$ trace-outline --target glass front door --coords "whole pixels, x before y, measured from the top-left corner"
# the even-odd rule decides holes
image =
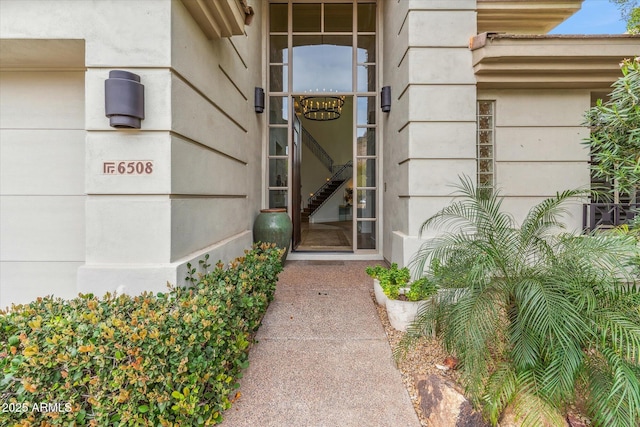
[[[269,9],[269,73],[268,82],[269,116],[268,168],[267,189],[269,207],[287,207],[294,222],[293,251],[377,251],[378,219],[378,157],[379,147],[377,135],[376,1],[341,2],[332,0],[308,2],[284,0],[271,2]]]

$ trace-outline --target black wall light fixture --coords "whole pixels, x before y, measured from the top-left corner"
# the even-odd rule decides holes
[[[255,101],[254,99],[254,104],[255,112],[258,113],[262,113],[264,112],[265,104],[265,96],[264,91],[263,89],[259,87],[255,87],[254,95]]]
[[[381,92],[381,110],[386,113],[390,112],[391,108],[391,87],[389,86],[383,86]]]
[[[117,128],[141,129],[141,120],[144,119],[144,86],[140,82],[140,76],[126,71],[118,70],[113,70],[109,72],[109,77],[105,82],[105,114],[110,120],[110,126]]]

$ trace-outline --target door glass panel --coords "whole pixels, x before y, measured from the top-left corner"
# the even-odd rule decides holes
[[[358,28],[357,28],[359,32],[375,32],[376,26],[375,11],[376,6],[373,2],[368,4],[358,4],[357,8],[358,22]]]
[[[357,124],[360,125],[375,124],[376,112],[376,101],[375,97],[358,97],[357,102]]]
[[[325,4],[325,18],[324,22],[326,32],[352,32],[352,23],[353,9],[351,4]]]
[[[359,65],[357,68],[357,90],[360,92],[374,92],[376,89],[375,65]]]
[[[270,37],[270,63],[287,63],[288,49],[287,50],[288,38],[286,35],[276,35]]]
[[[287,26],[288,8],[288,4],[270,4],[270,32],[287,32],[288,30]]]
[[[288,155],[287,136],[288,132],[286,127],[284,128],[270,128],[269,133],[270,137],[269,146],[269,156],[284,156]]]
[[[269,208],[288,208],[294,224],[293,251],[332,251],[377,250],[377,181],[378,150],[376,128],[379,92],[377,69],[377,9],[376,2],[367,0],[274,0],[278,3],[269,4],[268,71],[268,138],[266,150],[266,197]],[[299,103],[304,96],[313,96],[318,104],[321,97],[336,96],[343,100],[341,115],[330,120],[302,113]],[[348,164],[347,183],[336,188],[336,182],[343,178],[332,177],[344,164]],[[322,103],[322,108],[327,116],[331,109]],[[316,143],[307,144],[312,137]],[[318,193],[310,199],[310,193]]]
[[[347,36],[293,36],[293,43],[293,88],[294,92],[315,91],[352,91],[352,58],[351,37]]]
[[[292,12],[293,18],[293,32],[321,32],[321,6],[319,3],[315,4],[304,4],[294,3]]]
[[[357,156],[374,156],[376,153],[375,128],[357,128]]]
[[[371,35],[367,35],[363,36],[358,36],[357,61],[359,63],[372,63],[376,62],[375,51],[375,36]]]
[[[288,66],[276,65],[272,65],[270,68],[270,84],[269,90],[273,92],[282,92],[288,89]]]
[[[287,190],[269,190],[269,208],[286,208],[288,204],[287,195]]]
[[[273,97],[273,96],[269,98],[269,124],[286,124],[288,120],[288,97]]]
[[[357,190],[357,198],[355,202],[357,205],[357,218],[375,218],[375,190]]]
[[[357,249],[376,249],[376,221],[357,221]]]
[[[376,159],[357,159],[357,187],[375,187],[376,163]]]
[[[288,159],[284,158],[285,159],[269,159],[269,187],[285,187],[289,184],[287,183],[288,171]]]

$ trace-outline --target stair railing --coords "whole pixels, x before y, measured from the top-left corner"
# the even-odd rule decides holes
[[[312,196],[308,198],[307,205],[308,206],[316,199],[317,195],[321,194],[323,190],[333,183],[337,181],[341,181],[345,182],[352,176],[353,164],[354,162],[350,161],[343,165],[335,172],[333,176],[314,192]],[[314,211],[320,208],[330,197],[329,195]],[[335,189],[337,190],[343,186],[341,185]]]
[[[302,128],[302,141],[310,150],[322,163],[329,171],[333,172],[334,165],[334,161],[331,157],[317,141],[305,128]]]

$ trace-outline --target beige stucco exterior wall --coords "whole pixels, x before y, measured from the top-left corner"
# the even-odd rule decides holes
[[[0,309],[12,303],[24,303],[53,292],[62,298],[76,295],[76,272],[85,261],[84,130],[84,71],[27,70],[21,71],[0,71],[0,180],[0,301]]]
[[[476,2],[472,0],[455,1],[422,0],[418,1],[388,1],[383,3],[384,31],[383,64],[384,84],[392,87],[393,109],[383,121],[384,155],[384,181],[383,185],[384,215],[384,257],[390,261],[407,264],[419,246],[418,234],[420,225],[428,216],[450,203],[451,184],[456,182],[458,174],[475,175],[475,119],[476,89],[468,43],[470,37],[476,34]]]
[[[583,124],[585,111],[590,107],[590,90],[537,89],[533,90],[484,90],[478,92],[478,99],[495,101],[495,169],[496,185],[505,197],[503,208],[513,214],[519,223],[533,205],[564,190],[580,188],[588,189],[590,185],[589,162],[589,150],[581,143],[590,131]],[[580,201],[568,205],[570,213],[565,222],[569,230],[581,231],[582,223],[582,211]]]
[[[244,36],[208,41],[179,0],[73,1],[26,2],[7,0],[0,4],[0,39],[84,39],[85,51],[82,95],[78,101],[85,115],[78,127],[84,142],[84,162],[72,165],[84,181],[79,184],[77,175],[73,180],[76,190],[86,194],[82,230],[77,233],[85,243],[73,268],[78,270],[77,290],[85,292],[164,290],[167,282],[181,283],[186,274],[186,262],[194,263],[208,252],[213,260],[237,257],[251,242],[251,224],[261,205],[262,151],[262,116],[253,113],[253,87],[261,86],[262,48],[261,22],[257,18]],[[111,69],[123,69],[140,75],[145,88],[145,119],[140,130],[118,130],[111,128],[104,114],[104,82]],[[103,174],[104,161],[153,160],[153,173],[135,176]],[[55,290],[49,283],[42,285],[41,295]],[[3,276],[2,289],[16,286]],[[261,2],[253,6],[259,17]],[[25,213],[36,206],[24,206]],[[37,174],[32,179],[45,178]]]

